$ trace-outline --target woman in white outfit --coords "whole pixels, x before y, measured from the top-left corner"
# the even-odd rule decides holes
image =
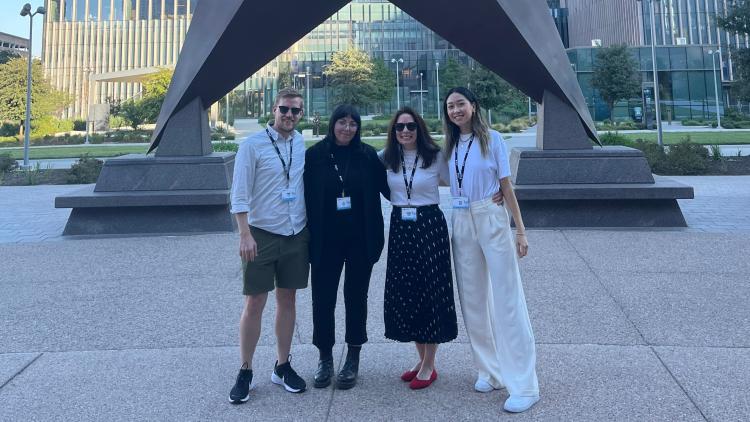
[[[450,172],[453,209],[452,222],[453,231],[452,248],[460,305],[478,373],[475,390],[485,392],[506,387],[509,395],[503,407],[510,412],[524,412],[539,400],[538,382],[535,368],[536,358],[534,337],[528,315],[517,259],[526,255],[528,246],[519,206],[510,181],[510,170],[506,146],[500,134],[488,127],[482,116],[476,96],[468,89],[460,87],[449,90],[443,105],[445,117],[445,152]],[[516,224],[515,237],[510,226],[510,219],[506,208],[492,203],[492,194],[502,189],[506,205]]]

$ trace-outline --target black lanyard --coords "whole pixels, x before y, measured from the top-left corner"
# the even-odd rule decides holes
[[[414,178],[418,163],[419,156],[418,151],[415,157],[414,164],[411,174],[411,178],[407,181],[406,169],[405,164],[404,156],[403,147],[400,147],[400,153],[402,171],[407,194],[407,198],[410,204],[411,195],[413,183]]]
[[[293,135],[289,142],[289,164],[288,168],[286,162],[284,159],[279,148],[278,147],[276,142],[267,128],[266,132],[282,164],[283,170],[287,180],[287,187],[289,186],[290,180],[290,175],[293,157]]]
[[[336,162],[333,152],[330,152],[330,158],[337,176],[342,186],[342,192],[341,197],[345,197],[345,179],[347,178],[349,167],[351,160],[351,155],[352,151],[349,151],[350,155],[346,163],[346,168],[345,166],[343,177]]]
[[[466,152],[463,160],[463,164],[460,171],[458,165],[458,153],[457,155],[458,144],[454,149],[454,158],[456,173],[457,183],[458,181],[459,194],[462,193],[462,184],[464,176],[464,172],[466,163],[470,149],[472,145],[474,138],[474,134],[472,134],[471,138],[470,138]]]

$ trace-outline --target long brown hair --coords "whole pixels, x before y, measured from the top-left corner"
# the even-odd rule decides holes
[[[451,153],[458,143],[460,138],[460,127],[451,121],[447,107],[447,101],[449,96],[454,93],[464,96],[475,108],[472,117],[471,124],[474,135],[479,139],[482,155],[485,156],[489,153],[489,142],[490,138],[488,125],[481,111],[481,107],[475,93],[464,87],[455,87],[448,91],[443,102],[444,127],[445,141],[445,158],[448,159]]]
[[[418,154],[422,159],[422,168],[428,168],[432,164],[440,149],[439,145],[432,139],[422,117],[410,107],[406,106],[397,111],[395,115],[391,120],[389,124],[387,139],[384,151],[384,160],[386,167],[395,172],[400,171],[401,159],[399,145],[395,128],[397,121],[401,115],[408,114],[413,118],[417,125],[416,142]]]

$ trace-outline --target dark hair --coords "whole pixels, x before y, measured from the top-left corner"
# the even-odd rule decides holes
[[[440,150],[438,144],[433,140],[428,131],[425,123],[422,117],[410,107],[406,106],[397,111],[395,115],[390,121],[384,153],[384,160],[387,168],[395,172],[400,170],[401,159],[399,146],[396,135],[395,125],[400,116],[407,114],[411,116],[417,124],[416,141],[417,149],[419,156],[423,159],[422,168],[429,168]]]
[[[336,107],[331,116],[328,125],[328,130],[327,134],[323,140],[332,144],[335,144],[335,136],[334,129],[336,122],[340,119],[347,117],[351,117],[357,124],[357,130],[352,140],[350,145],[357,147],[361,146],[361,117],[356,107],[348,104],[343,104]]]
[[[490,139],[488,126],[481,111],[481,107],[477,96],[471,91],[464,87],[455,87],[448,91],[443,102],[444,125],[446,160],[457,144],[460,138],[460,128],[450,120],[447,103],[448,99],[451,94],[456,93],[465,97],[475,108],[472,117],[471,123],[474,134],[479,139],[482,155],[486,156],[489,151],[489,143]]]

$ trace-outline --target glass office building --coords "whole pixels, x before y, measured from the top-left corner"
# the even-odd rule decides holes
[[[396,76],[399,80],[401,105],[409,105],[419,110],[421,105],[427,115],[436,115],[439,68],[451,57],[465,64],[471,60],[465,54],[386,0],[355,0],[341,9],[265,67],[237,89],[246,90],[249,115],[256,116],[270,112],[271,95],[278,87],[278,74],[291,73],[294,85],[306,95],[305,89],[310,86],[310,103],[307,107],[309,116],[313,113],[328,114],[331,106],[326,87],[326,78],[323,74],[324,67],[329,63],[334,52],[345,49],[351,45],[368,53],[371,57],[384,60],[394,74],[394,93],[392,103],[362,111],[372,114],[389,113],[396,110]],[[392,60],[398,61],[398,75],[396,71],[396,64]]]
[[[664,46],[656,48],[656,57],[659,80],[663,120],[707,119],[715,117],[715,101],[714,78],[711,61],[713,57],[709,52],[711,46]],[[584,97],[591,113],[595,120],[603,120],[609,118],[609,112],[607,106],[592,86],[591,82],[598,49],[594,48],[576,48],[568,50],[568,55],[582,89]],[[651,90],[653,86],[651,47],[636,47],[629,49],[640,69],[643,91],[643,97],[617,103],[612,114],[615,120],[635,118],[649,111],[653,104],[653,97]],[[721,102],[722,92],[719,96]]]

